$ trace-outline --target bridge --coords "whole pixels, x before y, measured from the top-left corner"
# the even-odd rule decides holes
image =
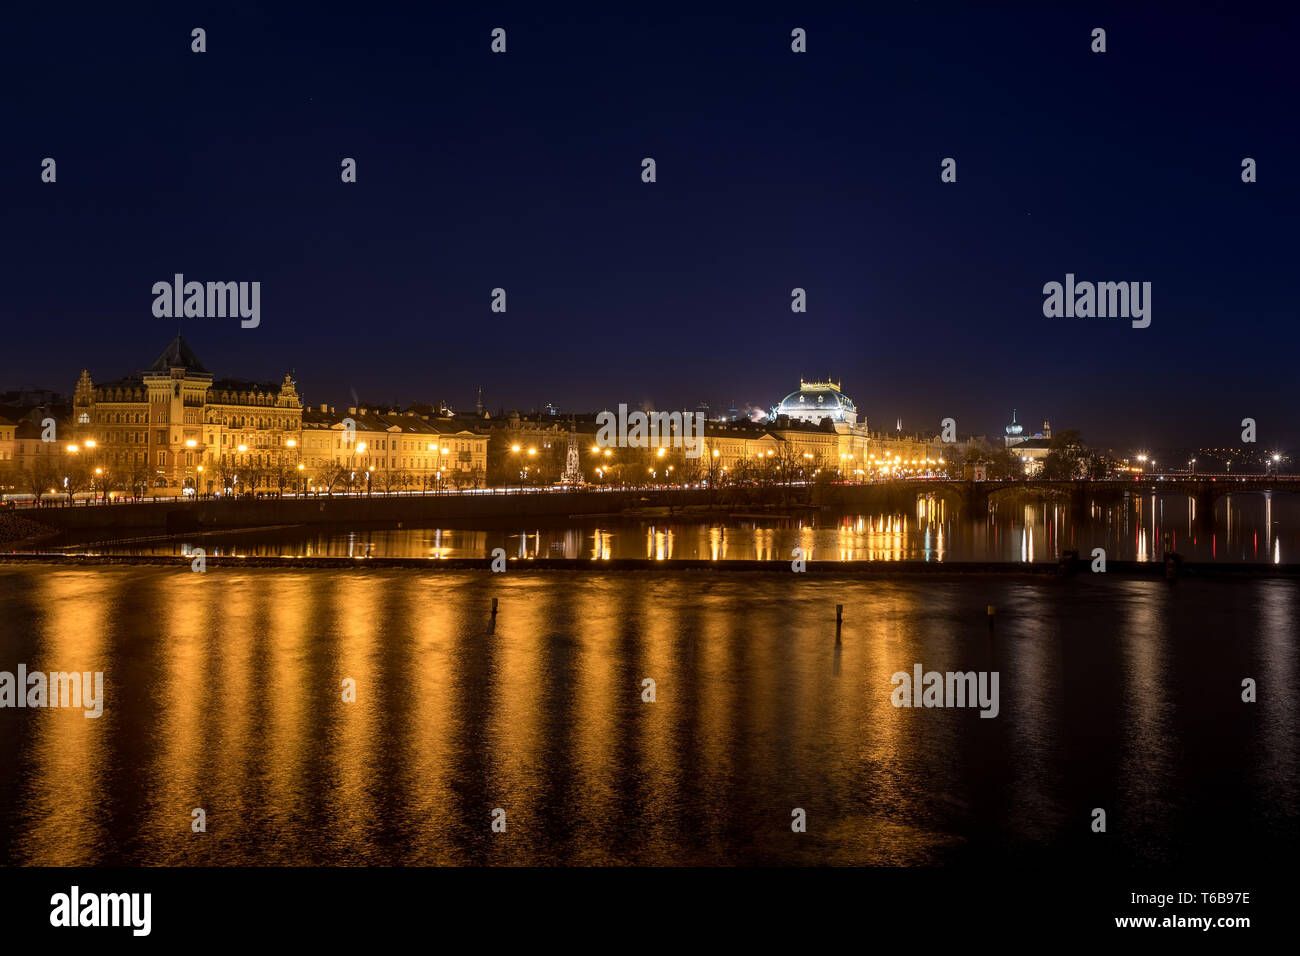
[[[1300,476],[1290,476],[1170,473],[1143,475],[1125,479],[1073,480],[1030,479],[973,481],[965,480],[910,480],[908,484],[933,486],[938,493],[958,496],[963,507],[976,514],[987,512],[992,497],[1000,492],[1021,491],[1068,497],[1071,508],[1081,513],[1093,503],[1115,503],[1127,496],[1180,495],[1195,499],[1198,517],[1211,518],[1216,500],[1227,495],[1253,493],[1269,495],[1275,492],[1300,492]]]

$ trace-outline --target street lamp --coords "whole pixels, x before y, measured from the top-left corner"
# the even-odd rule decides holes
[[[285,443],[288,448],[294,449],[296,469],[299,473],[299,484],[297,493],[300,497],[302,493],[301,482],[302,476],[301,472],[305,469],[301,461],[301,457],[296,439],[288,438]]]

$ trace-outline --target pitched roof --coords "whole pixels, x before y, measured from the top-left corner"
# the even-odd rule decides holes
[[[209,371],[204,367],[183,337],[178,334],[167,346],[147,371],[156,372],[166,372],[175,367],[182,367],[195,372],[205,373]]]

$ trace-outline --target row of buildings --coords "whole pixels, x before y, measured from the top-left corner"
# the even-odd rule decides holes
[[[67,490],[68,481],[143,494],[212,493],[245,490],[332,490],[339,484],[410,488],[482,485],[485,479],[487,437],[458,420],[414,411],[350,408],[340,412],[329,406],[305,407],[290,374],[277,384],[213,377],[181,336],[177,336],[145,371],[99,384],[83,369],[69,407],[39,406],[24,410],[18,421],[0,417],[0,466],[11,461],[10,471],[38,485],[37,477],[50,479],[54,491]]]
[[[936,437],[870,432],[838,382],[806,382],[771,409],[767,421],[720,421],[706,423],[702,458],[688,461],[674,446],[637,451],[600,447],[596,416],[490,416],[481,411],[460,416],[430,405],[408,409],[305,405],[290,374],[277,384],[213,377],[181,336],[175,337],[147,369],[119,379],[97,382],[83,369],[69,406],[43,400],[28,407],[0,407],[0,483],[23,492],[110,490],[140,494],[227,493],[254,490],[308,491],[425,489],[555,481],[624,482],[713,479],[763,463],[793,465],[804,478],[829,470],[845,477],[935,473],[944,465],[944,447]]]

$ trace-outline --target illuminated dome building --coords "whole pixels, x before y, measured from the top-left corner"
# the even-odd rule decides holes
[[[1050,421],[1044,420],[1042,430],[1031,435],[1024,432],[1024,426],[1016,420],[1017,412],[1013,409],[1012,422],[1005,427],[1004,445],[1022,462],[1024,474],[1032,476],[1041,471],[1045,459],[1050,451],[1052,434]]]
[[[1004,428],[1005,433],[1004,446],[1009,448],[1013,447],[1030,446],[1041,443],[1044,448],[1049,444],[1052,436],[1050,421],[1045,420],[1041,431],[1031,434],[1025,433],[1024,426],[1017,421],[1017,410],[1013,408],[1012,422]]]
[[[1016,410],[1013,409],[1012,423],[1006,426],[1004,430],[1006,437],[1005,442],[1008,446],[1017,442],[1023,432],[1023,426],[1016,421]]]
[[[806,381],[801,378],[799,389],[787,395],[768,411],[769,433],[775,440],[808,449],[798,453],[817,468],[832,468],[849,480],[932,473],[943,464],[944,447],[936,436],[904,435],[900,429],[887,435],[870,433],[865,417],[860,419],[857,407],[836,381]]]
[[[842,392],[838,382],[808,382],[801,379],[799,390],[788,395],[769,412],[769,420],[774,422],[783,415],[792,421],[802,421],[817,425],[828,418],[836,425],[856,426],[858,415],[856,407],[852,400]]]

